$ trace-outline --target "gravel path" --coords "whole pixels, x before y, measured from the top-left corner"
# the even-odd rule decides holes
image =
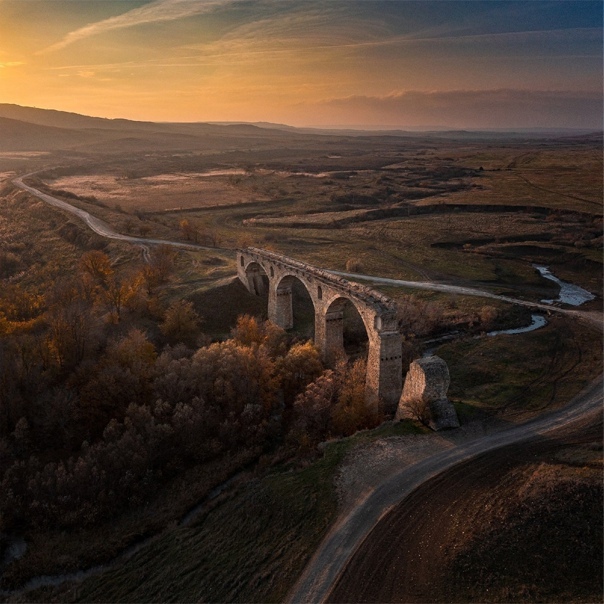
[[[23,179],[34,174],[34,172],[12,180],[14,185],[40,199],[48,204],[71,213],[79,218],[93,231],[99,235],[106,238],[125,242],[141,246],[154,245],[167,245],[184,249],[195,250],[213,250],[213,248],[176,241],[146,238],[137,237],[121,234],[114,230],[110,225],[86,211],[76,207],[66,202],[32,187],[24,183]]]
[[[322,602],[326,600],[334,586],[354,554],[382,518],[400,502],[417,488],[441,473],[461,463],[475,459],[485,454],[515,443],[523,443],[539,439],[544,435],[578,421],[582,421],[601,411],[603,400],[603,383],[601,375],[591,386],[574,399],[571,404],[555,412],[544,415],[523,424],[480,437],[434,453],[402,469],[373,488],[369,487],[354,503],[354,507],[343,512],[307,566],[304,573],[288,597],[288,602],[297,603]]]

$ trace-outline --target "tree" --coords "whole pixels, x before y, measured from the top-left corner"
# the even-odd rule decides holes
[[[187,240],[197,242],[199,237],[199,231],[196,225],[195,225],[185,218],[186,219],[181,220],[179,224],[183,237]]]
[[[240,315],[237,320],[237,324],[231,331],[231,337],[238,342],[245,346],[260,345],[264,346],[273,357],[285,354],[286,350],[285,342],[287,338],[286,332],[280,327],[270,321],[261,322],[256,318],[249,315]]]
[[[199,327],[201,319],[195,310],[192,302],[184,300],[176,300],[170,304],[164,315],[164,320],[160,327],[161,331],[171,343],[183,342],[189,345],[194,345],[199,334]]]
[[[199,395],[209,404],[217,406],[225,416],[230,412],[239,415],[248,404],[254,405],[259,404],[268,412],[276,405],[278,384],[274,374],[274,363],[263,346],[243,346],[232,339],[199,349],[193,357],[193,362]]]
[[[61,370],[73,368],[82,361],[91,343],[90,337],[93,324],[93,318],[90,312],[90,307],[83,302],[75,300],[67,304],[53,306],[46,317],[50,328],[47,340],[48,348]]]
[[[279,358],[276,366],[276,370],[284,396],[285,404],[292,404],[296,396],[303,392],[308,385],[320,376],[323,371],[323,365],[320,359],[320,355],[318,350],[310,340],[308,342],[295,344],[291,347],[285,356]]]
[[[98,250],[93,250],[82,255],[79,262],[80,270],[90,275],[98,285],[106,287],[110,278],[114,275],[114,271],[111,265],[109,257],[103,252]]]
[[[120,277],[113,275],[108,280],[105,287],[102,291],[102,297],[109,309],[115,322],[120,322],[121,314],[122,307],[128,296],[129,288],[129,284]]]
[[[308,385],[304,391],[295,398],[294,408],[297,418],[294,432],[299,437],[306,436],[316,443],[327,436],[328,432],[332,406],[337,393],[338,383],[335,373],[331,370],[327,370],[315,380]]]
[[[432,416],[430,406],[426,401],[421,398],[416,398],[405,401],[403,405],[410,417],[420,422],[422,425],[429,426]]]
[[[371,407],[366,404],[365,393],[366,371],[366,363],[363,359],[359,359],[351,365],[337,367],[338,387],[337,400],[332,410],[331,417],[332,430],[336,434],[348,436],[360,429],[372,427],[377,423],[378,417]]]

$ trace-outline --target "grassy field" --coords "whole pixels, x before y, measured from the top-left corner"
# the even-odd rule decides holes
[[[148,602],[152,601],[281,602],[292,587],[308,560],[336,517],[338,505],[333,477],[348,450],[370,440],[406,434],[423,433],[425,429],[410,423],[399,423],[356,435],[328,445],[320,459],[297,467],[282,465],[259,477],[248,476],[218,501],[218,505],[202,513],[186,526],[172,526],[141,551],[107,571],[76,585],[65,585],[58,589],[45,588],[29,593],[15,601],[52,601],[93,602],[97,601]]]
[[[533,413],[556,407],[566,402],[599,374],[602,368],[602,358],[601,335],[592,329],[563,317],[549,317],[549,325],[536,331],[523,334],[476,338],[448,343],[438,348],[437,353],[449,363],[451,374],[450,397],[465,404],[492,411],[504,417],[523,416],[526,412]]]
[[[391,277],[475,280],[503,287],[538,288],[539,280],[529,263],[546,262],[596,293],[602,291],[601,248],[602,150],[596,137],[531,143],[442,140],[428,144],[420,139],[397,144],[397,140],[374,139],[361,151],[342,139],[298,142],[292,148],[210,155],[192,153],[136,155],[121,163],[105,155],[96,168],[90,163],[45,172],[42,177],[51,190],[67,192],[67,200],[98,215],[124,233],[173,239],[187,239],[180,225],[184,219],[199,233],[199,242],[227,249],[248,244],[271,248],[327,268],[341,269],[349,258],[360,257],[368,273]],[[405,215],[415,207],[428,208],[428,215]],[[468,213],[462,206],[485,209]],[[383,219],[376,211],[390,213]]]

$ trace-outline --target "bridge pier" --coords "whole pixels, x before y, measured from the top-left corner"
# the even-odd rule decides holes
[[[284,329],[290,329],[294,326],[293,317],[292,294],[292,290],[291,286],[278,286],[274,287],[271,283],[269,287],[268,318],[274,323]]]
[[[333,309],[326,311],[320,308],[320,311],[315,313],[315,343],[321,352],[324,361],[331,364],[344,352],[343,327],[343,311],[339,309]]]
[[[237,275],[251,293],[258,295],[267,293],[266,280],[268,280],[268,318],[286,330],[294,326],[292,299],[292,284],[298,279],[310,294],[315,310],[315,344],[320,350],[324,360],[332,364],[344,350],[343,339],[343,326],[344,308],[348,300],[354,305],[362,319],[369,339],[366,382],[366,400],[368,405],[387,414],[393,414],[396,410],[402,390],[402,337],[398,331],[395,303],[382,294],[365,286],[347,281],[328,272],[272,252],[255,248],[238,250],[237,261]]]
[[[267,293],[265,283],[263,277],[264,275],[259,267],[253,267],[248,270],[247,275],[247,287],[250,292],[256,295],[263,295]]]
[[[370,340],[367,363],[366,390],[366,400],[369,405],[377,405],[381,411],[388,415],[396,412],[402,389],[402,335],[397,332],[380,332],[376,338]]]

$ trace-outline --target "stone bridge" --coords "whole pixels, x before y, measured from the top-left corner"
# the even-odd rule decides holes
[[[268,294],[268,319],[286,330],[294,327],[292,300],[292,286],[296,279],[305,287],[313,303],[315,319],[315,343],[320,350],[325,361],[331,361],[344,350],[343,339],[343,310],[348,301],[352,303],[360,315],[367,333],[369,346],[367,364],[366,389],[366,401],[387,414],[395,413],[402,390],[402,337],[398,330],[395,303],[384,295],[360,284],[350,282],[329,272],[279,254],[256,248],[237,249],[237,265],[238,277],[250,292],[256,295]]]

